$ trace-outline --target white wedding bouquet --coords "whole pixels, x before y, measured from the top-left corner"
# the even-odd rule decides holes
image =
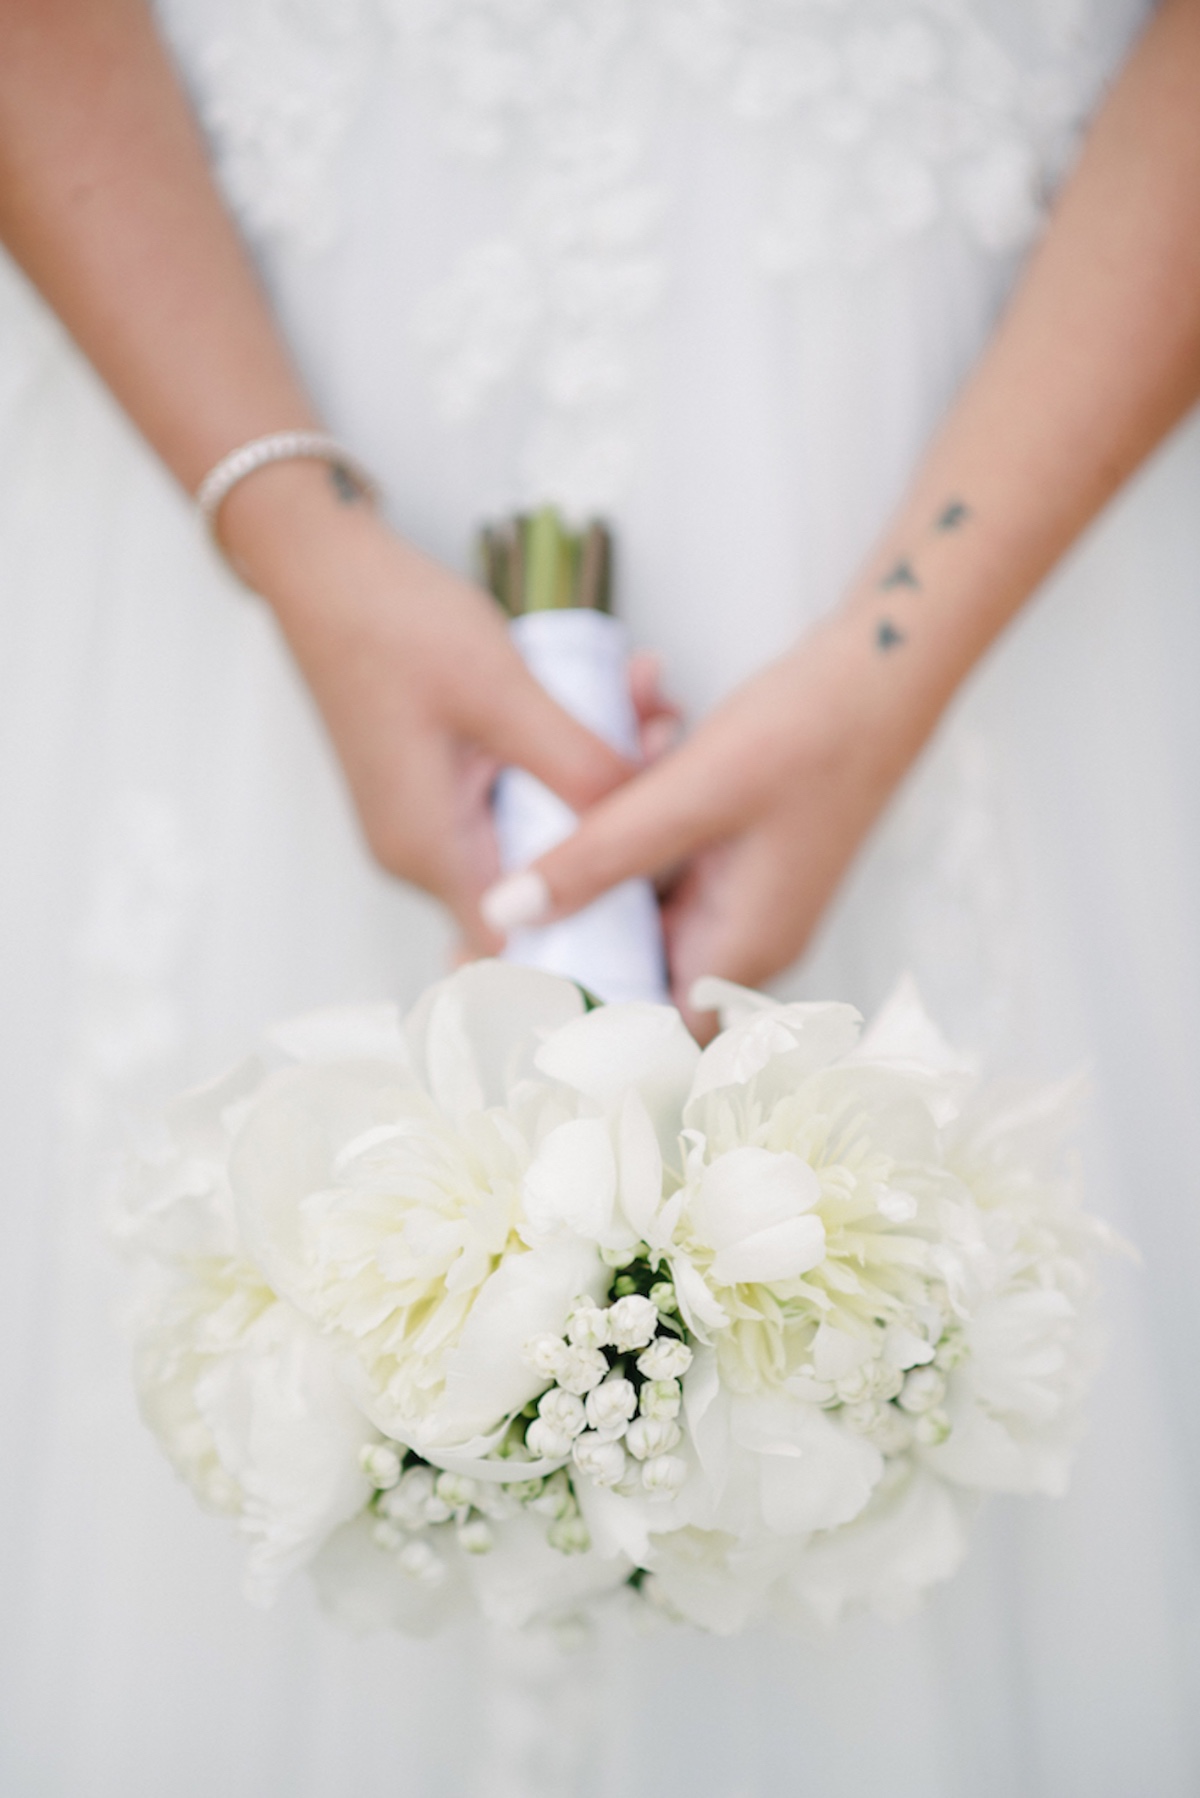
[[[259,1052],[223,1078],[178,1100],[130,1170],[119,1229],[140,1270],[135,1376],[145,1418],[201,1503],[234,1519],[249,1543],[248,1591],[261,1600],[306,1565],[327,1605],[348,1624],[426,1631],[471,1608],[509,1627],[565,1616],[616,1593],[721,1633],[798,1611],[835,1621],[849,1606],[900,1614],[958,1566],[981,1493],[1061,1493],[1093,1360],[1094,1255],[1103,1231],[1081,1211],[1063,1147],[1070,1092],[993,1093],[943,1043],[906,986],[864,1035],[857,1012],[842,1004],[783,1004],[718,981],[701,982],[694,1003],[721,1011],[721,1033],[701,1052],[672,1006],[635,1000],[594,1007],[570,979],[494,961],[472,965],[432,988],[403,1020],[389,1005],[328,1010],[271,1030]]]

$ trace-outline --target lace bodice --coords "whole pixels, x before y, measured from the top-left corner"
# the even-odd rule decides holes
[[[446,168],[474,172],[487,221],[468,237],[450,232],[444,267],[406,311],[442,420],[469,421],[518,374],[539,399],[523,452],[523,488],[580,506],[615,503],[632,458],[626,394],[636,385],[631,346],[672,276],[666,221],[690,176],[671,154],[672,126],[682,117],[706,116],[758,167],[748,245],[764,280],[795,278],[817,269],[874,267],[932,230],[955,231],[987,253],[1005,257],[1030,242],[1090,109],[1143,8],[1137,0],[630,0],[161,0],[161,13],[192,85],[225,189],[248,234],[268,251],[319,253],[337,244],[353,179],[349,152],[363,116],[419,104]],[[373,190],[385,205],[389,184],[376,178]]]
[[[1026,242],[1107,74],[1144,7],[1133,0],[794,0],[350,0],[160,0],[160,12],[195,88],[228,193],[251,231],[319,245],[337,228],[336,166],[339,149],[371,87],[388,84],[405,65],[435,94],[447,152],[471,159],[497,159],[533,149],[551,170],[589,184],[608,176],[588,157],[584,126],[610,120],[607,155],[628,173],[668,86],[689,88],[747,128],[772,137],[777,180],[765,203],[758,243],[765,265],[782,270],[831,258],[862,263],[949,214],[989,249],[1005,250]]]

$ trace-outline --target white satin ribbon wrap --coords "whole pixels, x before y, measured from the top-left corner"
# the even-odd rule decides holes
[[[513,931],[504,953],[507,959],[572,978],[605,1001],[664,1000],[667,996],[664,953],[658,904],[649,881],[631,878],[568,919],[542,927]],[[637,723],[627,683],[628,638],[620,622],[606,614],[582,609],[530,613],[514,620],[511,629],[521,656],[538,680],[566,710],[626,756],[638,755]],[[568,806],[524,770],[509,769],[500,774],[493,807],[503,871],[522,868],[568,836],[578,821]]]

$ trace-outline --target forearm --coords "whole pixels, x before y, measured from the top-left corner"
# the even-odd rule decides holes
[[[965,673],[1123,481],[1200,396],[1200,0],[1166,0],[1102,109],[1048,229],[991,344],[936,438],[896,519],[843,606],[840,621],[859,651],[881,706],[893,712],[900,735],[922,738]]]
[[[0,237],[36,284],[142,433],[188,490],[231,448],[263,432],[314,423],[313,411],[274,326],[258,282],[212,182],[198,130],[143,0],[0,0]]]

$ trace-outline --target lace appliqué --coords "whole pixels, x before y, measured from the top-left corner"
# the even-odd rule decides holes
[[[891,0],[836,4],[827,0],[670,0],[654,12],[662,52],[687,79],[715,96],[732,116],[771,135],[774,189],[758,239],[763,266],[778,273],[829,265],[865,266],[943,219],[955,219],[984,250],[1003,253],[1024,247],[1042,220],[1048,194],[1066,166],[1104,75],[1106,61],[1088,35],[1088,0],[1014,1],[1012,9],[1023,52],[1010,48],[964,4],[925,0],[900,8]]]
[[[378,37],[374,0],[231,0],[210,10],[200,33],[198,11],[184,0],[159,0],[158,10],[166,30],[179,47],[191,79],[197,109],[213,148],[216,176],[227,199],[251,238],[286,240],[309,252],[325,248],[335,235],[337,223],[335,165],[342,141],[359,113]]]
[[[192,72],[224,187],[250,233],[313,248],[327,242],[336,226],[336,157],[373,78],[418,85],[450,155],[491,171],[498,202],[496,230],[463,249],[414,319],[439,411],[449,423],[476,419],[500,393],[522,387],[532,406],[519,459],[517,503],[554,498],[574,512],[615,505],[634,465],[640,340],[668,274],[658,226],[665,200],[644,166],[659,102],[680,87],[700,92],[767,145],[757,245],[763,270],[783,275],[829,266],[867,267],[936,225],[952,222],[990,253],[1010,254],[1030,241],[1113,57],[1100,41],[1098,0],[767,0],[369,0],[160,0],[160,10]]]
[[[623,64],[633,14],[620,0],[579,0],[573,5],[503,0],[491,5],[444,3],[400,8],[417,58],[438,92],[443,137],[451,154],[516,167],[518,196],[500,233],[469,248],[418,312],[414,326],[427,355],[440,411],[448,421],[470,419],[507,383],[521,377],[528,382],[536,411],[521,460],[518,501],[554,499],[575,512],[614,504],[633,461],[628,419],[638,325],[652,311],[665,275],[655,233],[663,198],[642,172],[643,130]]]

